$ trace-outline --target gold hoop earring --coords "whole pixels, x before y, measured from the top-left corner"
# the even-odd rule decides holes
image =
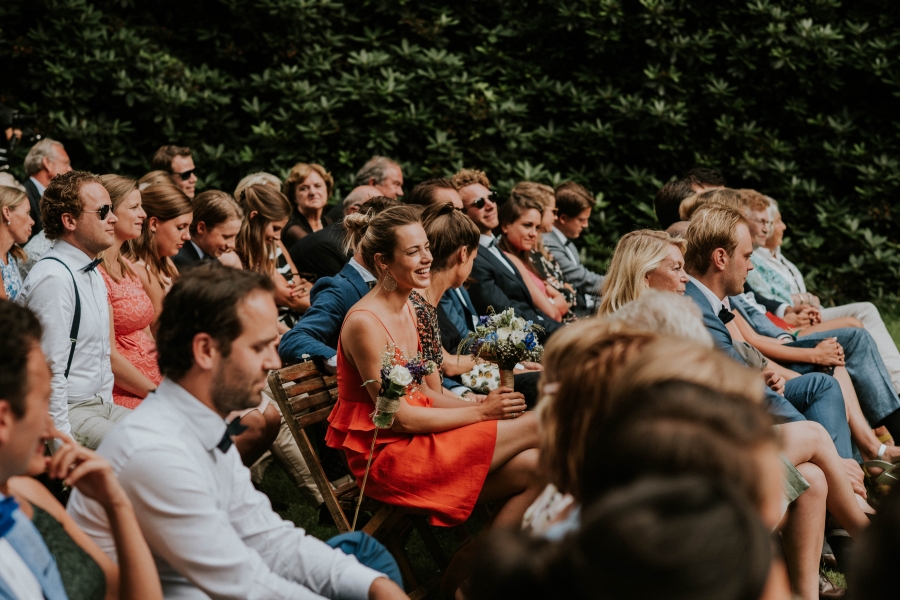
[[[388,271],[383,280],[382,285],[385,291],[391,292],[397,290],[397,282]]]

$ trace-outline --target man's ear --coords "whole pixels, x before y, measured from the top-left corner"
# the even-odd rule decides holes
[[[205,222],[201,221],[200,221],[196,223],[196,233],[199,235],[204,235],[207,233],[208,229]]]
[[[220,356],[216,341],[207,333],[199,333],[194,336],[192,343],[193,360],[195,365],[204,371],[212,371],[216,366]]]
[[[12,411],[12,407],[9,401],[5,400],[0,400],[0,446],[7,444],[11,437],[12,428],[15,426],[17,420]]]
[[[68,231],[74,231],[77,226],[77,222],[71,213],[63,213],[61,216],[62,226]]]
[[[711,258],[711,266],[718,271],[723,271],[726,269],[728,261],[728,255],[724,248],[716,248],[713,252]]]

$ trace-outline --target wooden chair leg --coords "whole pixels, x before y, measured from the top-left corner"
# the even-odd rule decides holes
[[[423,516],[415,516],[414,521],[415,527],[419,532],[426,546],[435,562],[438,566],[439,570],[443,572],[448,565],[448,561],[433,531]]]

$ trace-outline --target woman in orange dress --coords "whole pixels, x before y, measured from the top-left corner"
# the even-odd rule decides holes
[[[428,510],[432,525],[453,526],[466,520],[477,502],[504,501],[494,517],[495,525],[518,526],[526,510],[544,486],[538,475],[537,422],[532,413],[525,413],[524,397],[505,386],[493,391],[480,404],[447,398],[422,385],[418,391],[404,397],[391,428],[379,430],[365,491],[366,496],[389,504]],[[412,290],[429,286],[431,257],[428,240],[416,210],[406,205],[389,209],[372,218],[362,213],[344,218],[351,244],[377,279],[375,287],[354,306],[345,319],[337,349],[338,401],[330,417],[326,442],[330,447],[344,450],[351,470],[359,483],[363,479],[375,429],[370,417],[380,385],[383,352],[392,345],[409,357],[420,349],[414,312],[407,299]]]

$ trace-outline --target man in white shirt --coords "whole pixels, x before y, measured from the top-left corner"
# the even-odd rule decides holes
[[[270,369],[279,368],[277,314],[271,279],[251,271],[228,269],[210,262],[193,268],[175,284],[166,299],[157,336],[158,361],[164,378],[156,392],[143,401],[130,418],[109,434],[98,452],[111,462],[133,505],[159,569],[165,597],[183,599],[227,598],[264,599],[310,598],[373,599],[406,598],[399,586],[379,572],[313,538],[274,514],[266,496],[255,490],[231,438],[237,427],[224,421],[229,412],[257,406]],[[109,523],[99,506],[75,491],[67,509],[82,529],[109,555],[115,550]],[[383,572],[396,571],[396,564],[385,549],[363,534],[351,534],[360,546],[374,546],[376,550],[360,560],[381,561]]]
[[[72,169],[69,157],[61,143],[49,138],[44,138],[35,144],[29,151],[24,161],[24,166],[26,173],[29,177],[24,183],[28,195],[31,208],[31,215],[35,223],[32,229],[31,237],[37,235],[43,228],[40,213],[40,200],[51,179],[57,175],[69,173]]]
[[[115,219],[109,195],[97,176],[81,171],[70,171],[51,180],[42,198],[41,205],[46,237],[57,242],[30,271],[16,301],[37,313],[44,328],[42,346],[53,374],[50,413],[57,429],[87,447],[95,449],[106,434],[129,410],[112,403],[113,376],[110,359],[110,318],[107,291],[103,278],[96,268],[100,261],[98,255],[113,244]]]

